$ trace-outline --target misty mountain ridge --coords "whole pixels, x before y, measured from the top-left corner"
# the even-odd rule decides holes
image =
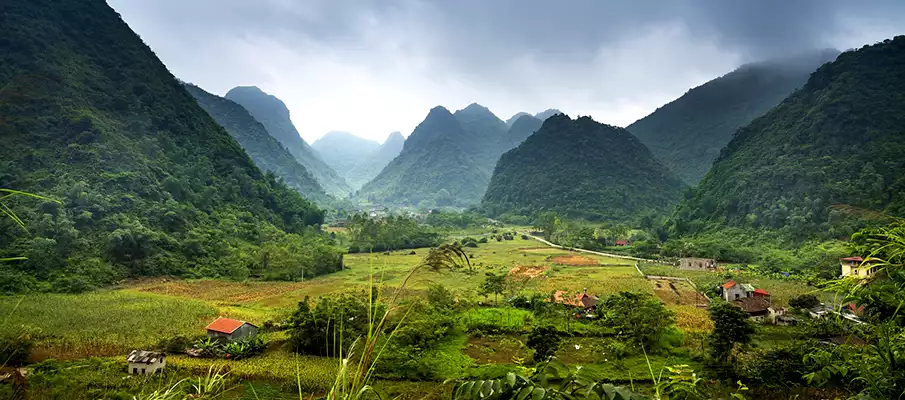
[[[225,97],[241,105],[265,127],[270,134],[283,144],[286,148],[317,180],[327,193],[339,198],[345,198],[352,190],[341,176],[323,161],[317,154],[301,137],[291,120],[289,110],[281,100],[274,96],[264,92],[256,86],[240,86],[230,90]]]
[[[211,94],[192,84],[185,84],[186,89],[198,102],[201,107],[238,142],[262,171],[270,171],[284,180],[287,185],[298,191],[305,197],[320,203],[328,203],[328,197],[317,181],[289,152],[283,145],[267,132],[266,128],[240,105],[228,99]]]
[[[659,108],[649,115],[626,127],[651,149],[655,156],[687,183],[696,184],[708,171],[722,148],[729,142],[736,130],[770,110],[807,81],[810,74],[822,64],[836,58],[838,50],[820,50],[772,60],[746,64],[729,73],[690,90],[679,98]]]
[[[351,133],[339,131],[331,131],[326,134],[312,143],[311,147],[316,151],[323,161],[345,179],[348,172],[359,162],[364,158],[371,157],[380,147],[380,143],[372,140],[362,138]]]

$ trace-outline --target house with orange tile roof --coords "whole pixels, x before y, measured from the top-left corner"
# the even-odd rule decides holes
[[[220,317],[216,320],[210,323],[206,328],[208,337],[219,340],[232,341],[247,337],[252,337],[257,335],[258,329],[256,325],[243,321]]]

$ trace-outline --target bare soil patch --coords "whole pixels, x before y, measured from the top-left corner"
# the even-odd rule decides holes
[[[598,261],[587,257],[576,255],[569,255],[567,256],[556,256],[551,259],[552,262],[558,264],[572,266],[586,266],[599,265]]]
[[[542,277],[546,271],[548,267],[540,266],[517,266],[509,270],[509,275],[513,277],[518,277],[533,278]]]

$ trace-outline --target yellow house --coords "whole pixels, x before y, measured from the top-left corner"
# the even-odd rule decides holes
[[[840,258],[842,274],[843,277],[851,276],[856,277],[867,277],[875,273],[878,268],[871,266],[868,262],[867,264],[863,263],[864,260],[860,257],[847,257],[847,258]]]

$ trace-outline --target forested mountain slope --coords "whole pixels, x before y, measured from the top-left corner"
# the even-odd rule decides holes
[[[346,197],[352,190],[339,174],[326,164],[316,153],[300,136],[290,118],[290,112],[283,102],[279,99],[262,91],[256,87],[236,87],[229,91],[225,97],[243,106],[257,120],[262,123],[268,132],[285,146],[289,151],[317,180],[327,193],[341,199]]]
[[[28,233],[4,218],[0,219],[0,257],[25,256],[29,260],[0,264],[0,291],[48,290],[77,291],[132,276],[171,274],[195,276],[295,276],[322,272],[336,267],[340,257],[317,234],[287,235],[285,231],[302,233],[322,220],[324,214],[293,190],[260,172],[236,141],[205,112],[144,43],[104,1],[8,0],[0,3],[0,172],[0,187],[28,191],[61,200],[57,202],[21,197],[3,200],[27,223]],[[302,244],[308,260],[290,263],[276,255],[266,264],[260,259],[281,244]]]
[[[542,127],[543,121],[530,115],[522,115],[511,125],[503,140],[505,145],[505,152],[517,146]]]
[[[681,97],[659,108],[654,112],[625,128],[636,136],[669,168],[688,184],[696,184],[707,172],[723,147],[727,144],[737,130],[768,111],[805,83],[809,75],[822,64],[835,58],[840,53],[835,50],[825,50],[818,52],[810,52],[793,57],[743,65],[730,73],[690,90]]]
[[[388,137],[373,154],[360,160],[346,175],[346,180],[354,190],[358,190],[365,184],[373,179],[395,158],[400,154],[405,143],[405,139],[400,132],[393,132]]]
[[[550,210],[572,217],[596,220],[625,221],[650,213],[667,214],[678,201],[684,184],[659,162],[641,142],[624,129],[594,122],[589,116],[573,120],[561,113],[547,119],[539,130],[514,149],[506,153],[500,158],[482,202],[482,207],[492,215],[510,214],[532,216],[539,212]]]
[[[531,114],[526,112],[518,112],[512,116],[508,119],[505,122],[508,127],[511,127],[514,123],[518,119],[523,116],[531,116]]]
[[[832,205],[846,205],[905,216],[905,35],[881,43],[841,54],[834,62],[826,64],[813,73],[805,85],[772,110],[737,132],[692,195],[683,201],[673,220],[673,230],[682,234],[718,229],[728,226],[776,231],[801,239],[814,235],[846,238],[860,221],[842,220],[844,213],[833,211]]]
[[[467,133],[458,119],[444,107],[434,107],[407,139],[400,154],[394,159],[371,181],[361,189],[358,195],[380,203],[412,204],[437,205],[456,205],[463,206],[476,203],[483,193],[490,176],[481,166],[473,151],[474,144],[462,139],[475,136]]]
[[[347,132],[336,131],[332,131],[313,142],[311,146],[325,163],[333,169],[346,180],[347,173],[359,162],[363,159],[372,156],[380,147],[380,143],[375,141],[362,138]]]
[[[283,179],[287,186],[297,190],[307,199],[321,203],[328,202],[328,197],[316,180],[276,139],[269,134],[261,123],[256,120],[240,105],[230,100],[209,93],[194,85],[186,84],[186,88],[202,108],[238,142],[262,171],[271,171],[278,177]]]

